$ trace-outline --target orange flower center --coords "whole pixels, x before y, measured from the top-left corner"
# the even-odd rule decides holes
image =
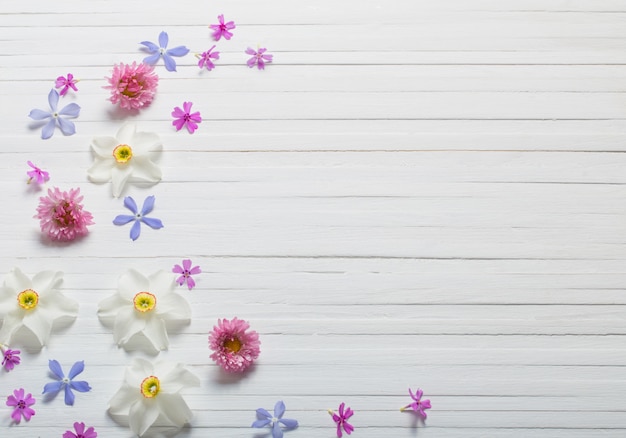
[[[131,159],[133,155],[132,149],[129,145],[123,144],[119,144],[113,151],[113,157],[117,163],[125,164]]]
[[[242,344],[241,342],[238,338],[234,337],[233,338],[225,340],[223,344],[223,347],[232,352],[235,353],[239,352],[241,350]]]
[[[30,310],[36,307],[38,303],[39,299],[38,295],[34,290],[30,289],[26,289],[18,294],[17,299],[20,307],[26,310]]]
[[[157,303],[156,297],[152,294],[148,292],[139,292],[134,296],[133,300],[134,308],[138,311],[142,313],[148,312],[152,310],[156,307],[156,301]]]
[[[160,383],[159,379],[155,376],[148,376],[142,381],[140,389],[142,394],[145,398],[152,398],[156,397],[160,390]]]

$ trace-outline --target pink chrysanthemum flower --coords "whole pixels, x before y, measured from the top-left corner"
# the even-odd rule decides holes
[[[247,331],[250,326],[246,321],[240,320],[235,317],[230,321],[226,319],[218,320],[218,323],[209,334],[209,341],[210,347],[213,352],[209,357],[228,372],[243,372],[251,365],[258,356],[260,352],[260,343],[257,331]]]
[[[56,187],[53,190],[48,188],[48,196],[40,197],[40,202],[36,212],[39,213],[33,217],[40,219],[40,225],[42,232],[46,233],[52,240],[66,241],[70,241],[74,239],[78,236],[82,236],[88,233],[87,225],[94,225],[93,218],[91,213],[83,209],[82,201],[84,196],[80,196],[80,188],[72,189],[68,192],[62,192]]]
[[[111,78],[107,78],[110,85],[103,87],[111,90],[111,94],[110,101],[114,104],[119,103],[120,107],[124,109],[140,109],[150,104],[154,97],[158,83],[158,77],[154,70],[153,66],[147,64],[134,62],[131,64],[126,64],[122,63],[114,65]]]

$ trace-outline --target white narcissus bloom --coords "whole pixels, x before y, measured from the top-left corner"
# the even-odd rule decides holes
[[[157,351],[168,349],[169,343],[167,329],[168,323],[177,325],[189,322],[191,315],[191,309],[184,297],[174,291],[175,285],[174,278],[171,273],[161,270],[147,277],[132,269],[120,276],[117,292],[99,303],[98,314],[104,324],[113,326],[114,338],[117,344],[125,347],[138,334],[143,334],[151,344],[145,346]]]
[[[39,349],[47,343],[55,323],[62,322],[70,322],[76,318],[78,311],[78,302],[65,296],[58,290],[63,278],[63,272],[44,271],[37,274],[31,279],[16,267],[5,276],[4,283],[0,289],[0,317],[3,321],[0,331],[0,343],[11,345],[23,343],[28,348]]]
[[[134,433],[140,436],[144,435],[151,426],[173,426],[180,428],[190,421],[193,415],[187,404],[179,393],[183,388],[199,386],[201,381],[180,363],[158,362],[153,364],[144,359],[135,358],[131,364],[126,370],[123,384],[109,402],[109,413],[116,421],[129,426]]]
[[[98,183],[112,182],[112,192],[114,197],[120,196],[127,182],[139,181],[155,183],[161,180],[162,174],[161,169],[153,162],[161,156],[162,144],[158,134],[150,132],[137,132],[135,124],[127,123],[120,128],[115,137],[94,137],[91,143],[95,162],[88,171],[88,176],[91,181]]]

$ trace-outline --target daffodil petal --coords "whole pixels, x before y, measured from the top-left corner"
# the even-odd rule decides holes
[[[120,276],[118,283],[118,290],[121,297],[127,300],[131,301],[138,292],[151,292],[151,284],[150,280],[135,269],[130,269]]]
[[[112,165],[114,161],[113,159],[109,160],[96,159],[93,165],[88,169],[87,173],[88,177],[92,182],[99,183],[103,183],[111,181],[112,175]]]
[[[122,415],[127,416],[129,412],[130,405],[137,399],[136,393],[138,392],[137,388],[133,388],[126,386],[124,386],[117,391],[109,402],[109,406],[108,410],[111,415]]]
[[[193,418],[192,412],[180,394],[172,394],[162,393],[157,396],[157,400],[161,413],[173,424],[179,427],[183,426]]]
[[[133,147],[133,138],[135,134],[136,130],[136,125],[133,123],[126,123],[121,126],[116,135],[116,138],[119,144],[127,144]]]
[[[143,329],[143,333],[157,351],[159,351],[167,349],[169,345],[169,340],[164,321],[159,318],[152,317],[145,320],[145,325]],[[157,302],[157,307],[159,304]]]
[[[101,136],[99,137],[94,137],[91,143],[91,147],[94,153],[98,156],[102,158],[113,158],[112,154],[113,150],[119,143],[116,138],[108,136]]]
[[[162,178],[162,173],[161,169],[146,156],[141,156],[137,157],[134,157],[134,165],[132,175],[134,179],[142,181],[151,182],[159,182]]]
[[[118,345],[122,345],[126,343],[135,335],[143,330],[146,326],[146,319],[138,317],[137,313],[133,307],[130,306],[118,309],[118,313],[115,319],[114,330],[114,340]]]
[[[14,268],[5,278],[5,282],[4,280],[5,287],[9,289],[16,294],[26,289],[34,288],[32,282],[19,268]]]
[[[117,166],[112,167],[111,172],[112,191],[114,197],[119,197],[121,194],[127,182],[133,173],[133,169],[132,165],[127,165],[121,168]]]
[[[176,366],[172,368],[165,374],[163,374],[162,381],[163,390],[170,394],[179,392],[181,389],[189,387],[196,387],[200,386],[200,379],[194,374],[180,364],[176,364]]]
[[[49,338],[52,327],[52,321],[42,313],[40,308],[32,312],[26,314],[22,320],[23,326],[30,330],[39,342],[39,347],[46,345]]]
[[[144,435],[147,430],[154,424],[160,414],[159,410],[154,404],[146,405],[143,400],[139,400],[131,405],[129,413],[129,426],[133,432],[140,436]]]
[[[57,272],[51,271],[42,271],[35,275],[32,280],[32,288],[41,295],[45,294],[48,291],[59,288],[63,280],[63,273],[58,271]]]

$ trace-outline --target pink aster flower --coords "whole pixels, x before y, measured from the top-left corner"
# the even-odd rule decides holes
[[[259,48],[257,53],[253,48],[248,47],[245,52],[246,53],[253,56],[247,61],[247,65],[252,68],[256,65],[259,70],[263,70],[266,63],[272,63],[273,55],[264,53],[268,50],[265,48]]]
[[[173,112],[170,114],[176,119],[172,123],[173,126],[175,126],[177,131],[180,131],[186,124],[189,133],[193,134],[198,127],[198,123],[201,123],[202,119],[199,112],[190,113],[193,102],[183,102],[183,110],[179,107],[175,107]]]
[[[400,409],[402,411],[406,410],[411,409],[415,412],[425,420],[427,417],[425,410],[431,408],[430,400],[421,400],[423,395],[423,391],[419,388],[414,394],[409,387],[409,392],[410,396],[414,401]]]
[[[33,170],[28,171],[26,172],[29,177],[27,182],[29,185],[32,180],[35,180],[37,184],[42,184],[49,180],[49,173],[41,169],[34,165],[31,161],[27,161],[27,163]]]
[[[209,357],[228,372],[242,372],[250,366],[258,356],[260,352],[260,343],[257,331],[247,331],[249,325],[246,321],[240,320],[235,317],[230,321],[226,319],[218,320],[218,323],[209,334],[209,341],[210,347],[213,352]]]
[[[14,408],[11,418],[17,423],[20,423],[22,415],[26,421],[29,421],[32,416],[35,415],[35,411],[30,406],[34,405],[36,401],[29,392],[25,397],[24,395],[25,390],[21,388],[13,391],[13,395],[7,397],[6,405]]]
[[[3,357],[1,364],[8,371],[13,370],[15,366],[20,364],[20,359],[19,354],[22,352],[19,350],[12,350],[4,345],[0,345],[0,351]]]
[[[215,67],[213,60],[219,59],[220,52],[217,51],[213,52],[211,51],[217,46],[213,45],[210,49],[200,54],[194,55],[199,58],[198,67],[201,69],[205,67],[210,71]]]
[[[83,198],[80,194],[80,188],[72,189],[68,192],[61,192],[56,186],[53,190],[48,188],[48,196],[40,197],[40,202],[37,208],[38,214],[33,217],[40,219],[40,223],[41,231],[45,233],[53,240],[66,241],[70,241],[79,236],[87,235],[88,231],[87,226],[94,224],[93,217],[91,213],[83,209],[81,202]]]
[[[119,103],[120,107],[124,109],[140,109],[150,104],[154,97],[158,83],[158,77],[154,70],[153,66],[147,64],[134,62],[131,64],[120,63],[113,66],[112,74],[110,78],[106,78],[110,85],[103,87],[111,90],[111,94],[110,101],[114,104]]]
[[[189,290],[196,286],[194,279],[190,276],[200,274],[202,269],[198,266],[191,267],[192,263],[190,259],[185,259],[182,263],[182,268],[180,265],[176,264],[171,272],[181,274],[176,281],[180,285],[187,284]]]
[[[76,422],[73,424],[75,431],[75,433],[71,431],[67,431],[63,434],[62,438],[97,438],[98,434],[95,432],[94,427],[90,427],[85,430],[85,423],[81,422]]]
[[[340,438],[343,436],[342,429],[349,435],[351,434],[354,429],[354,427],[346,421],[355,413],[349,407],[344,410],[346,404],[342,402],[339,407],[338,414],[330,410],[328,411],[337,425],[337,437]]]
[[[222,36],[229,41],[233,34],[229,31],[236,28],[234,21],[230,21],[224,24],[224,18],[223,14],[218,16],[219,24],[212,24],[208,27],[214,30],[213,37],[218,42]]]
[[[59,91],[60,96],[64,96],[68,91],[71,87],[74,91],[78,91],[78,90],[75,84],[81,80],[75,79],[74,80],[74,76],[70,73],[68,73],[67,77],[61,76],[57,77],[55,84],[55,88],[62,88],[60,92]]]

